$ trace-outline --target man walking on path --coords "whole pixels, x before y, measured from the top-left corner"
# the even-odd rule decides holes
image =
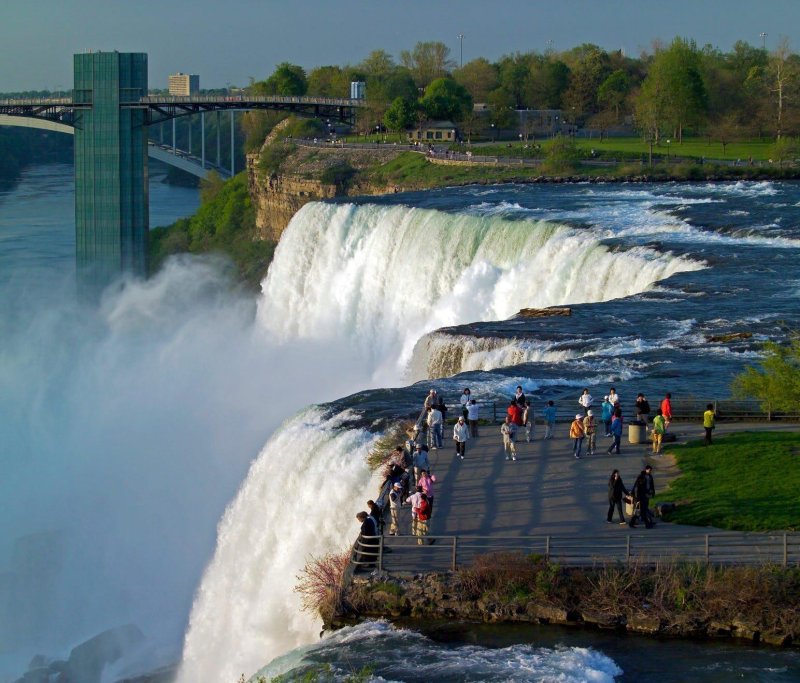
[[[613,437],[613,441],[607,452],[610,455],[614,450],[618,456],[620,453],[620,445],[622,433],[622,417],[615,415],[612,418],[610,430],[611,436]]]
[[[715,428],[715,416],[713,404],[709,403],[706,410],[703,415],[703,423],[705,434],[704,445],[712,445],[712,432]]]
[[[594,415],[592,410],[588,410],[586,416],[583,420],[584,432],[587,438],[587,455],[595,455],[596,439],[596,425]]]
[[[650,406],[648,401],[643,393],[638,393],[636,401],[636,420],[642,422],[647,423],[649,418]]]
[[[671,399],[671,393],[666,393],[665,398],[661,402],[661,406],[660,406],[665,422],[665,430],[668,428],[672,420]]]
[[[652,440],[653,444],[652,446],[653,454],[660,455],[661,453],[662,440],[666,429],[665,426],[665,420],[659,407],[656,412],[653,422]]]
[[[632,489],[632,493],[635,501],[639,506],[639,514],[641,519],[645,525],[649,530],[653,525],[650,519],[649,510],[649,499],[647,477],[645,470],[643,470],[636,479]],[[635,515],[631,515],[628,523],[631,528],[636,527],[635,519]]]
[[[507,415],[504,422],[501,426],[500,430],[503,440],[504,451],[506,460],[512,459],[511,460],[516,461],[516,451],[514,442],[517,429],[517,425],[512,422],[510,415]]]
[[[583,421],[583,416],[577,413],[574,420],[571,424],[569,433],[574,442],[573,454],[576,459],[580,459],[582,446],[585,436]]]
[[[544,439],[547,440],[552,438],[553,433],[556,422],[556,409],[552,400],[549,400],[546,407],[542,410],[545,422],[545,434]]]
[[[469,438],[469,430],[464,420],[463,416],[460,416],[454,427],[453,436],[456,446],[456,456],[463,460],[465,455],[465,451],[466,443]]]

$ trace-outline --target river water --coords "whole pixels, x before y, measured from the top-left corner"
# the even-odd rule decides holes
[[[299,608],[293,580],[308,557],[343,547],[354,533],[351,519],[375,484],[364,462],[379,417],[394,418],[414,410],[431,384],[453,401],[467,383],[481,399],[502,399],[520,382],[536,400],[571,397],[585,385],[598,395],[612,381],[627,400],[638,393],[725,397],[730,377],[756,356],[759,341],[781,337],[800,324],[800,188],[794,183],[525,186],[473,187],[307,206],[292,220],[258,298],[234,292],[215,258],[176,258],[152,282],[129,282],[90,310],[75,303],[71,166],[31,167],[14,187],[0,192],[0,493],[0,681],[19,674],[33,654],[65,658],[71,647],[109,627],[134,622],[148,639],[103,675],[107,681],[183,658],[181,681],[231,682],[268,664],[273,674],[333,661],[339,678],[372,663],[380,680],[507,680],[786,681],[800,678],[796,653],[727,646],[704,646],[547,629],[465,628],[431,638],[370,623],[316,644],[319,623]],[[152,179],[151,226],[168,223],[197,207],[197,192],[165,185]],[[509,320],[519,308],[572,305],[571,319]],[[749,331],[753,337],[728,344],[707,343],[708,334]],[[285,534],[287,506],[301,519]]]

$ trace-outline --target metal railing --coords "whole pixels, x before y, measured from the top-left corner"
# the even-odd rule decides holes
[[[353,570],[363,568],[402,573],[426,571],[452,571],[471,565],[477,556],[493,553],[518,553],[536,556],[561,565],[581,567],[634,562],[649,565],[673,561],[704,563],[710,565],[754,565],[773,564],[785,567],[800,565],[800,533],[757,533],[718,532],[663,537],[652,535],[627,534],[613,537],[570,535],[508,536],[425,536],[421,545],[415,536],[377,537],[366,542],[360,538],[354,544],[351,559]]]

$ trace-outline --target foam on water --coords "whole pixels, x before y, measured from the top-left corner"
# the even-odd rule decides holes
[[[611,658],[591,648],[577,647],[545,648],[524,644],[495,649],[472,645],[448,645],[435,642],[416,632],[396,628],[384,622],[367,622],[357,626],[344,628],[313,645],[272,662],[249,680],[254,683],[260,675],[268,679],[284,673],[298,679],[314,671],[324,671],[326,680],[343,681],[366,668],[371,671],[370,681],[390,681],[421,680],[451,682],[469,680],[513,682],[539,681],[543,683],[611,683],[624,672]]]

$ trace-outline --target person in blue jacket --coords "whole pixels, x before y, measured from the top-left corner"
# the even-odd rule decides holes
[[[546,426],[545,431],[544,439],[551,439],[556,421],[556,409],[552,400],[549,400],[546,407],[542,411],[545,421]]]
[[[613,437],[613,441],[607,452],[610,455],[614,450],[619,456],[620,452],[620,445],[622,433],[622,420],[621,416],[614,415],[611,421],[610,432]]]

